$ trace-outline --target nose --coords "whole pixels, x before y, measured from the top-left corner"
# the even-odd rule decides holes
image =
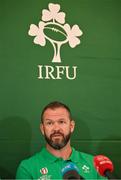
[[[53,131],[58,131],[60,128],[59,124],[57,123],[58,122],[54,123],[53,129],[55,130]]]

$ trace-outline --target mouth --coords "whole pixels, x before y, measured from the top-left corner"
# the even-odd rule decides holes
[[[58,138],[63,137],[63,135],[59,133],[55,133],[57,134],[53,134],[52,133],[51,138]]]
[[[51,137],[59,137],[63,135],[60,134],[55,134]]]

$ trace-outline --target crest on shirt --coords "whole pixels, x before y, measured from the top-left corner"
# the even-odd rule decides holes
[[[46,175],[48,172],[48,170],[45,166],[44,168],[40,169],[40,171],[42,175]]]
[[[90,168],[88,166],[84,165],[83,164],[82,168],[84,172],[85,173],[89,173],[90,172]]]
[[[36,180],[51,180],[51,175],[43,175]]]

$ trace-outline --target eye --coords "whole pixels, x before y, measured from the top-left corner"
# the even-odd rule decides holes
[[[60,120],[59,123],[60,124],[65,124],[65,121],[64,120]]]
[[[47,121],[45,124],[49,126],[53,124],[52,121]]]

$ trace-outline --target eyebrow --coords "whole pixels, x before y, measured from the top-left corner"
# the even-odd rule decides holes
[[[54,121],[51,119],[44,119],[44,121]]]
[[[43,121],[54,121],[53,119],[46,119]],[[65,120],[64,118],[61,118],[57,120],[56,121]]]

